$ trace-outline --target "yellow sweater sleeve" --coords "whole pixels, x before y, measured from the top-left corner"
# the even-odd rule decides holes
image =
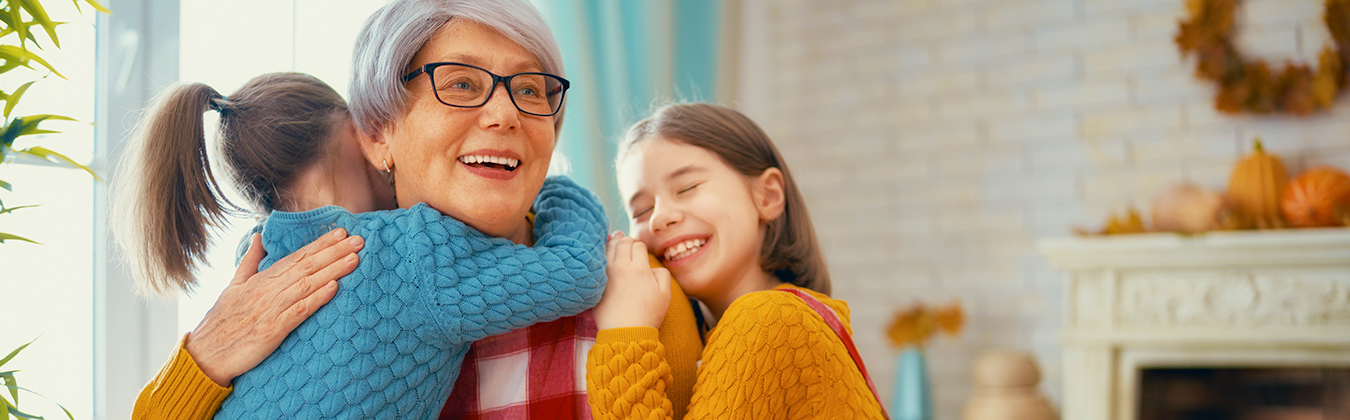
[[[221,387],[206,376],[185,349],[186,334],[171,358],[154,379],[145,386],[135,402],[132,419],[202,419],[211,419],[233,387]]]
[[[697,373],[697,364],[703,352],[703,343],[689,299],[677,282],[671,282],[672,300],[659,332],[660,343],[665,347],[665,359],[669,367],[673,382],[667,389],[667,396],[671,402],[673,408],[672,415],[676,420],[684,417],[692,395]],[[653,258],[654,267],[659,265]],[[603,342],[597,336],[597,343]]]
[[[626,419],[647,419],[652,420],[672,418],[672,404],[666,393],[672,384],[670,369],[665,359],[665,348],[658,340],[658,330],[648,327],[603,329],[597,333],[597,343],[588,354],[587,375],[587,393],[595,420]]]
[[[693,391],[697,365],[703,349],[703,345],[690,301],[678,284],[672,281],[670,305],[659,331],[649,328],[621,328],[598,331],[596,344],[588,355],[587,385],[593,416],[597,419],[638,418],[684,418]],[[660,267],[660,263],[653,256],[649,262],[653,268]]]

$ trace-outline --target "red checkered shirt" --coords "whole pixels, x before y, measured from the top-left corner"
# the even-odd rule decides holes
[[[538,324],[474,342],[465,357],[459,377],[440,415],[440,419],[592,419],[587,400],[585,370],[587,354],[595,342],[597,330],[591,311],[587,310],[579,315]]]

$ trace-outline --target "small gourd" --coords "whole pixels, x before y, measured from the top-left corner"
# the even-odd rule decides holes
[[[1318,167],[1306,170],[1293,181],[1283,195],[1282,208],[1284,217],[1293,227],[1322,227],[1341,226],[1350,211],[1350,176],[1338,169],[1329,167]]]
[[[1236,214],[1250,226],[1264,229],[1284,227],[1284,222],[1281,215],[1281,200],[1288,183],[1288,174],[1285,166],[1279,157],[1265,152],[1261,142],[1258,137],[1254,142],[1253,152],[1242,159],[1236,164],[1230,178],[1228,189],[1228,196],[1235,208]]]
[[[1155,196],[1151,204],[1151,214],[1153,231],[1172,232],[1192,234],[1222,229],[1230,217],[1229,204],[1221,193],[1183,182],[1174,186]]]

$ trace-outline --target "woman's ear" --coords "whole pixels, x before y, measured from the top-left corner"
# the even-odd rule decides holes
[[[780,169],[771,167],[753,179],[753,197],[761,221],[768,222],[775,220],[781,216],[785,208],[785,197],[784,178]]]
[[[356,133],[362,150],[366,157],[377,170],[390,171],[395,164],[392,154],[387,141],[384,135],[384,130],[377,130],[372,134],[368,134],[357,128]]]

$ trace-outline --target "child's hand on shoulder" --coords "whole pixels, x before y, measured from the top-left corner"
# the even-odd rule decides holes
[[[601,300],[592,312],[599,329],[634,327],[660,327],[670,304],[670,273],[664,268],[650,268],[647,248],[644,243],[625,236],[621,231],[615,231],[608,239],[606,253],[608,264],[606,270],[608,281]]]

